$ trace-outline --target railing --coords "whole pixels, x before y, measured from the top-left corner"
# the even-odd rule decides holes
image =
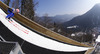
[[[6,42],[6,41],[0,34],[0,40]]]

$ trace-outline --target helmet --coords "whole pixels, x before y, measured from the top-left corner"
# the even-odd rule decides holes
[[[20,12],[19,9],[14,10],[18,13]]]

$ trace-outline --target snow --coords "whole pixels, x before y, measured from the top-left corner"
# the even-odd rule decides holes
[[[75,34],[71,34],[71,36],[75,36]]]
[[[96,42],[100,42],[100,35],[98,35],[98,39],[97,37]]]
[[[70,29],[71,28],[77,28],[79,26],[76,25],[74,26],[70,26],[66,27]]]

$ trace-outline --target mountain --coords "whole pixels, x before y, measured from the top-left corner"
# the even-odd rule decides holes
[[[68,21],[77,16],[79,15],[77,14],[67,14],[63,15],[57,15],[53,17],[52,18],[53,21],[58,22],[64,23],[64,22]]]
[[[86,31],[87,30],[88,31],[93,28],[99,26],[100,26],[100,4],[96,4],[94,7],[84,14],[73,18],[73,19],[64,23],[63,22],[63,26],[62,29],[65,30],[69,31],[70,29],[66,27],[73,26],[77,25],[77,28],[73,28],[70,30],[72,30],[76,31],[74,30],[79,31]]]
[[[64,15],[60,15],[52,16],[48,16],[49,20],[50,18],[52,22],[61,23],[63,23],[70,20],[76,16],[78,16],[78,14],[66,14]],[[44,16],[40,17],[43,22],[44,18],[45,17],[42,17]]]

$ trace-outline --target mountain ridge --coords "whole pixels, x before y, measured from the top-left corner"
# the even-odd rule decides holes
[[[77,25],[79,27],[75,30],[83,31],[87,31],[86,30],[88,31],[94,28],[94,27],[98,27],[96,26],[100,25],[100,20],[99,22],[100,18],[100,4],[97,4],[93,6],[94,7],[85,13],[85,14],[75,17],[71,20],[64,23],[63,24],[63,30],[69,30],[65,27]]]
[[[70,20],[76,16],[78,16],[78,14],[63,14],[65,15],[60,15],[52,16],[48,16],[48,18],[50,18],[52,22],[61,23],[63,23]],[[43,15],[42,17],[40,17],[42,21],[44,17]]]

